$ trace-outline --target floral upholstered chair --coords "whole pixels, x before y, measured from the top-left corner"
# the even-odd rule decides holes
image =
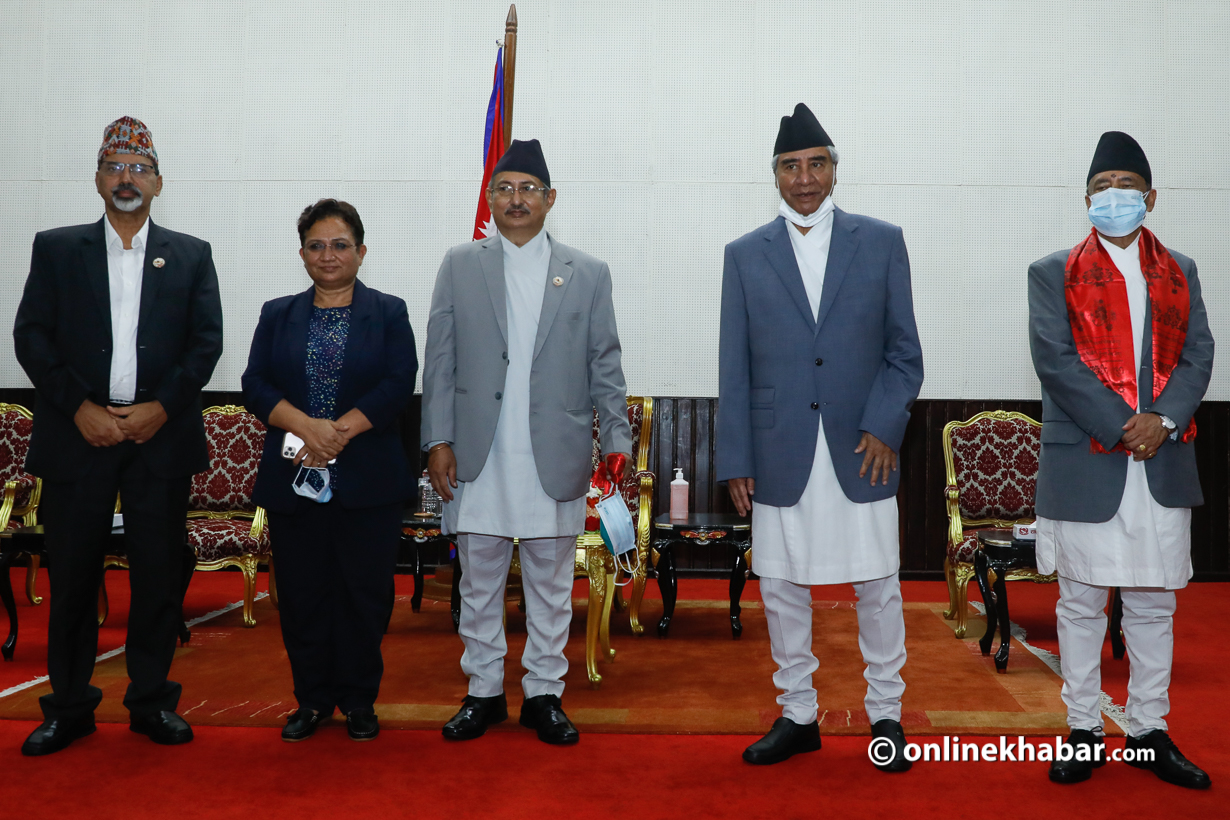
[[[37,523],[37,508],[41,494],[41,480],[25,472],[24,465],[32,430],[32,413],[24,407],[16,404],[0,403],[0,483],[3,487],[3,496],[0,502],[0,530],[8,530],[14,523],[13,519],[19,519],[22,525],[29,526]],[[27,574],[26,595],[30,602],[37,605],[43,600],[34,593],[34,583],[40,559],[38,555],[32,553],[29,557],[30,564]]]
[[[592,490],[588,500],[585,533],[579,537],[574,577],[587,577],[589,581],[586,652],[587,673],[592,686],[597,689],[602,679],[596,664],[601,646],[601,656],[609,661],[614,659],[615,652],[610,646],[609,625],[612,609],[628,610],[632,632],[639,636],[644,630],[638,619],[646,581],[655,475],[647,469],[652,438],[653,399],[649,397],[628,396],[627,402],[634,470],[632,475],[620,483],[620,492],[631,513],[636,530],[639,566],[631,580],[632,596],[630,605],[622,601],[614,559],[598,533],[598,518],[594,506],[598,500],[596,490]],[[598,417],[595,411],[593,425],[592,469],[597,469],[600,457],[600,433]]]
[[[967,421],[949,422],[943,430],[943,448],[947,475],[946,498],[949,532],[944,569],[950,595],[949,608],[943,615],[948,620],[957,619],[956,637],[964,637],[966,632],[967,586],[974,573],[974,558],[980,547],[976,531],[988,529],[1010,530],[1014,523],[1033,523],[1034,517],[1035,490],[1039,464],[1041,424],[1023,414],[997,410],[980,413]],[[1009,571],[1004,580],[1055,581],[1055,575],[1039,575],[1033,568]]]
[[[194,476],[191,485],[187,526],[188,544],[197,557],[197,570],[212,571],[235,565],[242,571],[245,583],[243,621],[246,627],[254,627],[253,605],[258,565],[268,564],[270,595],[276,606],[276,592],[265,510],[252,503],[252,495],[267,428],[243,407],[227,405],[204,409],[204,418],[211,468]]]

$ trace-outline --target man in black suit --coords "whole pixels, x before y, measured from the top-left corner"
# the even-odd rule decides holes
[[[131,729],[166,745],[190,742],[193,730],[175,712],[182,687],[168,679],[181,613],[185,520],[191,476],[209,466],[199,397],[222,352],[222,317],[217,278],[208,242],[153,225],[148,212],[163,183],[149,130],[139,121],[125,116],[105,129],[95,181],[105,204],[105,217],[94,223],[39,232],[34,239],[31,269],[17,313],[14,332],[16,356],[37,390],[34,427],[25,469],[44,480],[40,514],[51,559],[51,602],[47,663],[53,693],[40,699],[45,719],[21,747],[24,755],[50,754],[95,731],[93,714],[102,692],[90,684],[97,648],[96,604],[117,492],[122,495],[132,603],[125,651],[130,681],[124,701],[131,714]]]

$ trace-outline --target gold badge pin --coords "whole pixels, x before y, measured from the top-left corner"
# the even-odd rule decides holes
[[[155,259],[154,259],[152,263],[153,267],[158,268],[162,268],[165,264],[165,260],[160,257]]]
[[[563,282],[562,277],[556,276],[552,281],[554,286],[562,286]]]

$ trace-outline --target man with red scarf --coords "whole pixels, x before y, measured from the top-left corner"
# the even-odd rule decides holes
[[[1164,781],[1191,788],[1208,788],[1210,777],[1182,755],[1166,733],[1176,591],[1191,579],[1190,508],[1203,503],[1193,444],[1196,428],[1192,418],[1209,384],[1214,350],[1194,261],[1167,248],[1142,223],[1157,201],[1149,163],[1139,143],[1123,132],[1107,132],[1101,136],[1087,179],[1086,203],[1094,230],[1075,247],[1036,261],[1029,269],[1030,344],[1043,402],[1042,448],[1036,498],[1038,570],[1059,575],[1060,598],[1055,611],[1073,758],[1051,763],[1050,780],[1061,783],[1083,782],[1106,760],[1100,704],[1100,658],[1107,625],[1104,609],[1110,587],[1121,587],[1124,608],[1123,625],[1130,661],[1126,748],[1137,758],[1129,764],[1152,771]]]

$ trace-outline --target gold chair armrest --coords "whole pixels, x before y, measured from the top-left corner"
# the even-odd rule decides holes
[[[13,480],[5,482],[3,494],[3,499],[0,503],[0,530],[4,530],[8,528],[9,523],[15,500],[17,488],[17,482]]]

